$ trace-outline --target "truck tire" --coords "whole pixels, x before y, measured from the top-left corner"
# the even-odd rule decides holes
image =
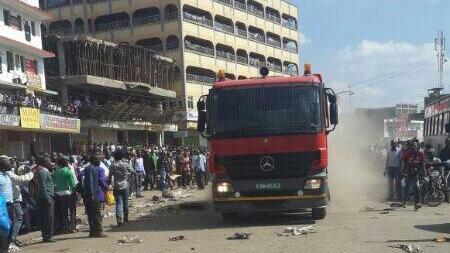
[[[315,220],[320,220],[325,218],[326,216],[326,207],[323,207],[319,208],[312,208],[312,218]]]
[[[236,212],[227,212],[225,213],[221,213],[222,219],[226,222],[232,222],[237,220],[238,218],[238,213]]]

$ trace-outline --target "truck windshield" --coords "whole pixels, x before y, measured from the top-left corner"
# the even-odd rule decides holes
[[[227,89],[212,89],[210,96],[209,118],[208,131],[214,136],[221,137],[275,135],[283,134],[310,133],[320,131],[323,127],[320,88],[315,86],[311,86],[291,84],[287,86],[263,86]]]

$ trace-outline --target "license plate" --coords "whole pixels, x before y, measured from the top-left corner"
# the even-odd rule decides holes
[[[257,183],[256,185],[256,189],[259,190],[276,190],[281,189],[281,183]]]

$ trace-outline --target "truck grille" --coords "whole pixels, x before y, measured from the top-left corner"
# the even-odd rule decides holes
[[[320,152],[304,152],[300,153],[282,153],[262,155],[263,154],[227,156],[216,156],[217,165],[223,166],[226,169],[227,173],[231,180],[246,180],[273,179],[296,178],[302,178],[306,177],[311,164],[313,160],[320,159]],[[260,166],[260,161],[266,156],[273,158],[274,166],[273,170],[267,171],[262,170]]]

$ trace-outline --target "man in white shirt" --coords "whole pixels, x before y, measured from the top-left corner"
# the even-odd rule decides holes
[[[144,165],[143,163],[143,159],[139,150],[138,152],[137,150],[136,155],[132,160],[132,167],[135,172],[136,176],[136,197],[139,198],[143,197],[141,194],[141,186],[142,180],[145,175]]]
[[[387,152],[386,166],[384,175],[388,177],[389,197],[390,200],[395,200],[394,195],[398,201],[402,199],[401,174],[401,151],[397,147],[396,143],[393,141],[391,141],[391,149]],[[395,196],[394,194],[395,191]]]

